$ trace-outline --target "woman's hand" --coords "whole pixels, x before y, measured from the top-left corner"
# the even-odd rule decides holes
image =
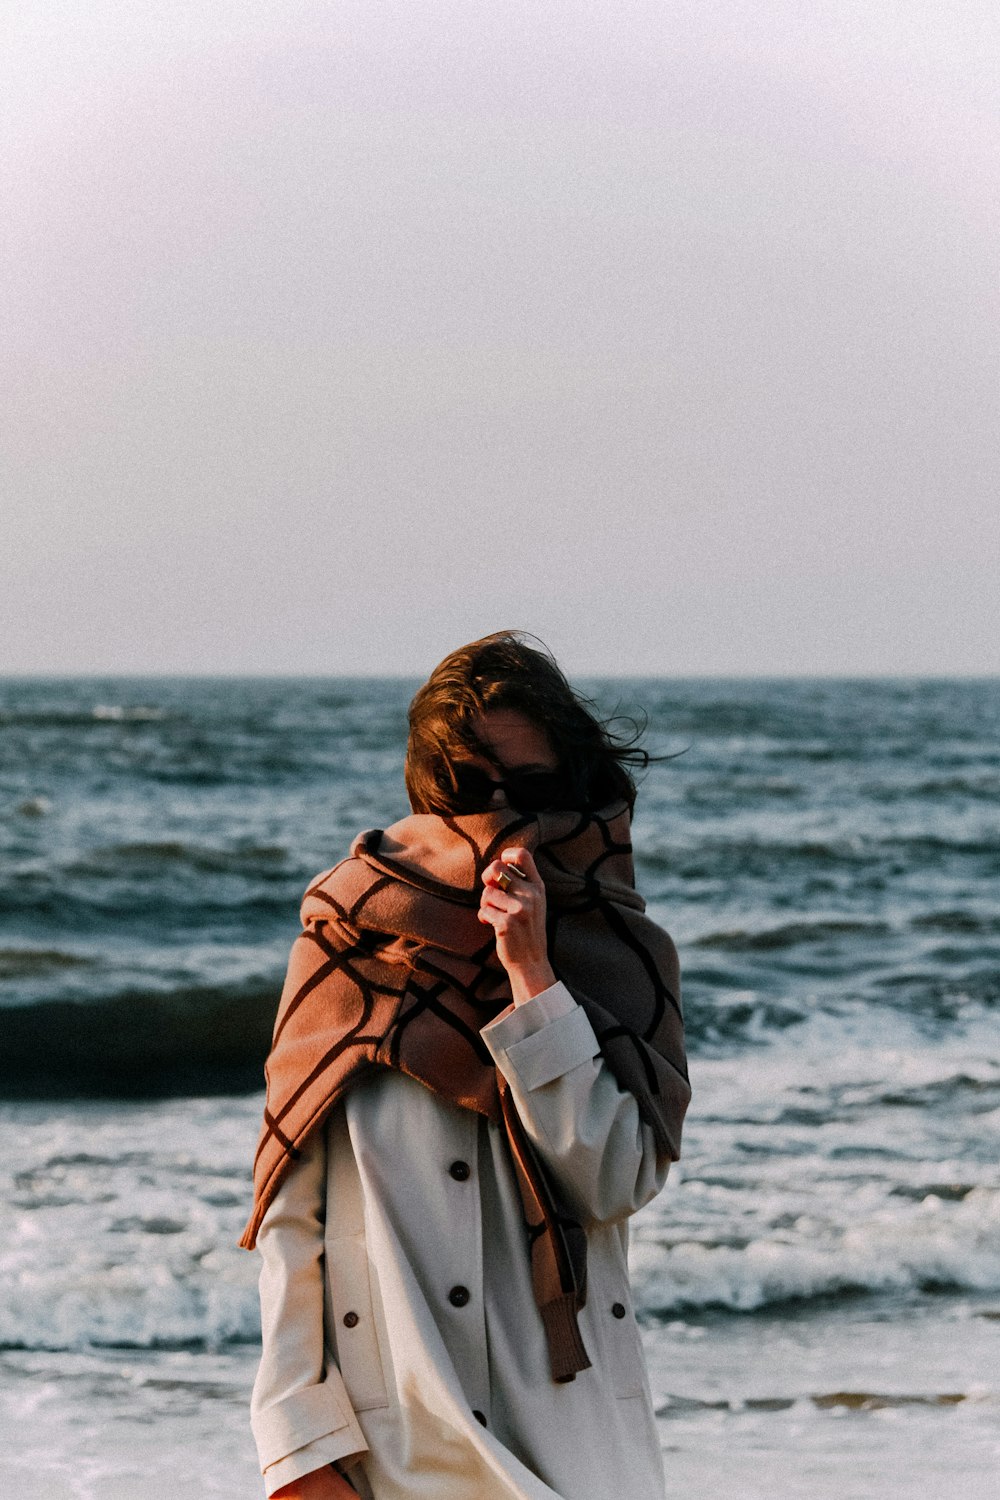
[[[546,934],[546,892],[530,852],[521,846],[504,849],[499,860],[493,861],[483,872],[483,890],[478,920],[494,927],[498,957],[509,975],[514,1004],[518,1006],[555,983],[555,975],[548,960]],[[511,865],[515,866],[524,878],[514,875],[506,892],[498,883],[498,877]]]
[[[271,1500],[357,1500],[357,1492],[341,1473],[329,1464],[292,1481],[275,1492]]]

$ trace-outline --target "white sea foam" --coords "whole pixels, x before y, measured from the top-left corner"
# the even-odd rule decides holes
[[[0,1115],[1,1158],[11,1164],[4,1187],[7,1229],[0,1257],[5,1296],[0,1302],[0,1345],[33,1349],[82,1349],[92,1344],[142,1348],[189,1344],[211,1349],[258,1336],[257,1258],[235,1247],[250,1203],[249,1163],[261,1101],[256,1101],[190,1100],[106,1110],[97,1105],[6,1107]]]
[[[948,1039],[928,1039],[916,1028],[897,1024],[889,1046],[877,1032],[848,1034],[827,1016],[815,1016],[798,1034],[756,1056],[695,1062],[692,1068],[695,1096],[685,1135],[683,1157],[664,1193],[634,1220],[632,1263],[638,1303],[660,1313],[716,1308],[747,1312],[796,1299],[806,1303],[847,1293],[912,1297],[928,1291],[1000,1292],[1000,1197],[996,1173],[1000,1109],[990,1107],[1000,1095],[1000,1067],[992,1028],[976,1026]]]
[[[0,1346],[36,1349],[83,1349],[93,1346],[152,1348],[190,1346],[210,1349],[256,1339],[259,1329],[255,1266],[251,1276],[218,1258],[197,1270],[180,1262],[157,1261],[145,1256],[129,1266],[98,1266],[83,1257],[70,1257],[68,1264],[56,1267],[40,1259],[33,1270],[16,1267],[0,1312]]]
[[[971,1191],[960,1203],[946,1203],[931,1194],[919,1204],[880,1213],[819,1239],[812,1223],[793,1224],[779,1236],[756,1238],[739,1247],[689,1241],[665,1245],[650,1236],[636,1241],[631,1265],[639,1304],[648,1310],[662,1312],[718,1307],[744,1312],[793,1299],[816,1299],[849,1291],[905,1293],[933,1288],[1000,1293],[1000,1191],[982,1188]]]
[[[98,703],[91,710],[92,717],[97,720],[114,721],[154,722],[168,717],[166,710],[155,706],[139,705],[135,706]]]
[[[639,1306],[668,1314],[715,1307],[742,1313],[794,1299],[810,1302],[848,1292],[915,1295],[928,1288],[1000,1292],[1000,1193],[996,1188],[1000,1071],[991,1032],[968,1030],[946,1041],[897,1028],[889,1046],[843,1032],[829,1017],[817,1016],[792,1039],[748,1057],[695,1062],[695,1096],[681,1160],[663,1194],[633,1221],[633,1272]],[[257,1336],[256,1258],[235,1248],[250,1199],[249,1169],[262,1103],[256,1098],[173,1101],[152,1105],[5,1106],[0,1112],[0,1160],[10,1164],[3,1197],[8,1228],[0,1255],[6,1295],[0,1305],[0,1344],[79,1349],[100,1343],[150,1348],[191,1343],[210,1348]]]

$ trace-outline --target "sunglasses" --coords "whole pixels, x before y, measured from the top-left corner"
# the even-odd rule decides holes
[[[489,806],[496,790],[500,787],[512,809],[524,813],[540,812],[564,803],[567,790],[565,778],[559,771],[529,771],[507,770],[502,780],[480,767],[469,764],[458,764],[453,766],[456,795],[462,811],[483,811]]]

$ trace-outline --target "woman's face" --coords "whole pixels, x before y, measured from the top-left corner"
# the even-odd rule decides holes
[[[507,770],[551,772],[559,769],[558,758],[545,731],[518,711],[509,709],[493,709],[485,712],[476,720],[473,726],[478,739],[492,750],[500,766]],[[493,776],[497,776],[497,768],[483,757],[471,757],[473,763]],[[503,806],[505,802],[503,789],[498,785],[491,798],[489,806]]]

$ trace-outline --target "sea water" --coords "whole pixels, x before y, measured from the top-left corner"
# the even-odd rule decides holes
[[[605,713],[646,714],[648,748],[670,756],[644,774],[634,824],[638,886],[680,948],[694,1096],[683,1148],[664,1193],[633,1221],[632,1271],[664,1449],[668,1496],[773,1500],[980,1500],[1000,1494],[1000,697],[997,681],[630,680],[583,683]],[[261,1064],[305,884],[345,854],[353,834],[406,813],[402,776],[408,680],[15,679],[0,683],[0,1367],[0,1491],[31,1500],[152,1500],[191,1491],[238,1500],[262,1493],[246,1416],[259,1336],[255,1257],[235,1248],[250,1202],[250,1164],[262,1109]]]

